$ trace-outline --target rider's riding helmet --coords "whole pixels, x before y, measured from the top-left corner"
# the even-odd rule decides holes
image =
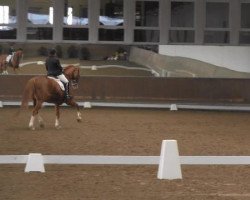
[[[56,55],[56,50],[55,49],[51,49],[49,52],[49,55],[53,56]]]

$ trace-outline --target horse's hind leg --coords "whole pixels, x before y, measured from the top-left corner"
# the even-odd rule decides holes
[[[35,130],[35,125],[34,124],[35,118],[38,113],[39,109],[41,109],[42,103],[38,101],[37,101],[33,110],[31,118],[29,123],[29,127],[31,130]]]
[[[55,105],[56,116],[55,123],[55,127],[56,129],[60,129],[61,128],[59,120],[60,116],[60,114],[59,105]]]
[[[40,128],[44,128],[45,126],[43,118],[38,114],[38,120]],[[35,99],[33,99],[33,105],[35,108],[37,100]]]

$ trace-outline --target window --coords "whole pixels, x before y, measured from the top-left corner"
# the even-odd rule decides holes
[[[239,40],[239,43],[242,44],[250,44],[250,31],[240,31],[239,38],[240,36]]]
[[[137,42],[159,42],[159,30],[135,30],[134,33],[135,37],[134,35],[134,41]]]
[[[28,0],[27,4],[28,6],[27,18],[28,22],[27,33],[27,39],[32,40],[52,40],[53,36],[53,26],[52,28],[53,22],[53,4],[52,0],[36,1]]]
[[[52,1],[48,0],[42,1],[35,1],[29,0],[28,5],[28,11],[27,15],[28,23],[34,25],[49,25],[53,24],[53,12]]]
[[[100,0],[100,7],[99,22],[100,26],[98,32],[99,30],[99,41],[123,41],[124,39],[124,27],[123,29],[124,21],[124,14],[123,8],[124,10],[123,0]]]
[[[224,44],[229,43],[229,36],[230,38],[229,29],[229,3],[227,2],[206,2],[206,26],[204,34],[204,43]]]
[[[99,40],[102,41],[123,41],[124,35],[124,30],[122,29],[108,29],[100,28],[99,31]]]
[[[194,36],[195,32],[192,30],[170,30],[169,38],[169,42],[172,43],[193,43],[194,41]]]
[[[86,28],[63,28],[63,39],[66,40],[84,40],[84,41],[88,40],[88,29]]]
[[[159,42],[159,37],[160,33],[159,28],[159,2],[157,1],[136,1],[135,4],[135,23],[134,38],[134,42],[144,42],[155,43]]]
[[[80,0],[82,1],[76,0],[65,0],[64,3],[64,24],[67,25],[73,26],[74,25],[79,25],[81,26],[88,25],[88,0]]]
[[[11,0],[7,1],[4,1],[0,2],[0,39],[16,39],[17,35],[16,22],[17,24],[16,9],[15,0]]]
[[[242,3],[241,6],[241,28],[250,28],[250,3]]]
[[[172,1],[171,4],[171,25],[169,33],[169,42],[172,43],[194,43],[194,37],[195,33],[194,28],[194,2],[191,1],[189,2]]]
[[[207,2],[206,5],[206,27],[209,28],[228,28],[229,26],[229,3],[218,2],[218,3],[211,2]]]
[[[229,31],[205,31],[204,39],[206,43],[225,43],[223,44],[229,43]]]
[[[101,25],[118,26],[122,26],[124,21],[123,16],[123,0],[101,0],[101,4],[99,21]]]
[[[143,27],[158,27],[159,21],[159,2],[153,1],[137,1],[136,4],[136,17],[135,22],[136,26]]]
[[[192,2],[171,2],[171,27],[194,27],[194,3]]]
[[[63,39],[66,40],[84,40],[84,41],[88,40],[88,27],[89,23],[88,14],[88,0],[80,0],[82,1],[76,0],[64,0],[64,6],[63,33]]]
[[[250,44],[250,3],[241,3],[241,29],[239,35],[239,43],[242,44]]]

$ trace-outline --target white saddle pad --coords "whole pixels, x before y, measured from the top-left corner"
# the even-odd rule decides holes
[[[9,55],[6,57],[6,62],[10,62],[10,61],[12,57],[13,56]]]
[[[57,82],[62,90],[63,90],[64,92],[65,88],[63,84],[60,80],[60,79],[55,78],[50,76],[46,76],[49,78]]]

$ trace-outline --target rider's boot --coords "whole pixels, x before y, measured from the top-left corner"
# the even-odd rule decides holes
[[[69,94],[69,83],[66,83],[65,86],[65,98],[66,100],[70,100],[71,98],[71,96]]]

